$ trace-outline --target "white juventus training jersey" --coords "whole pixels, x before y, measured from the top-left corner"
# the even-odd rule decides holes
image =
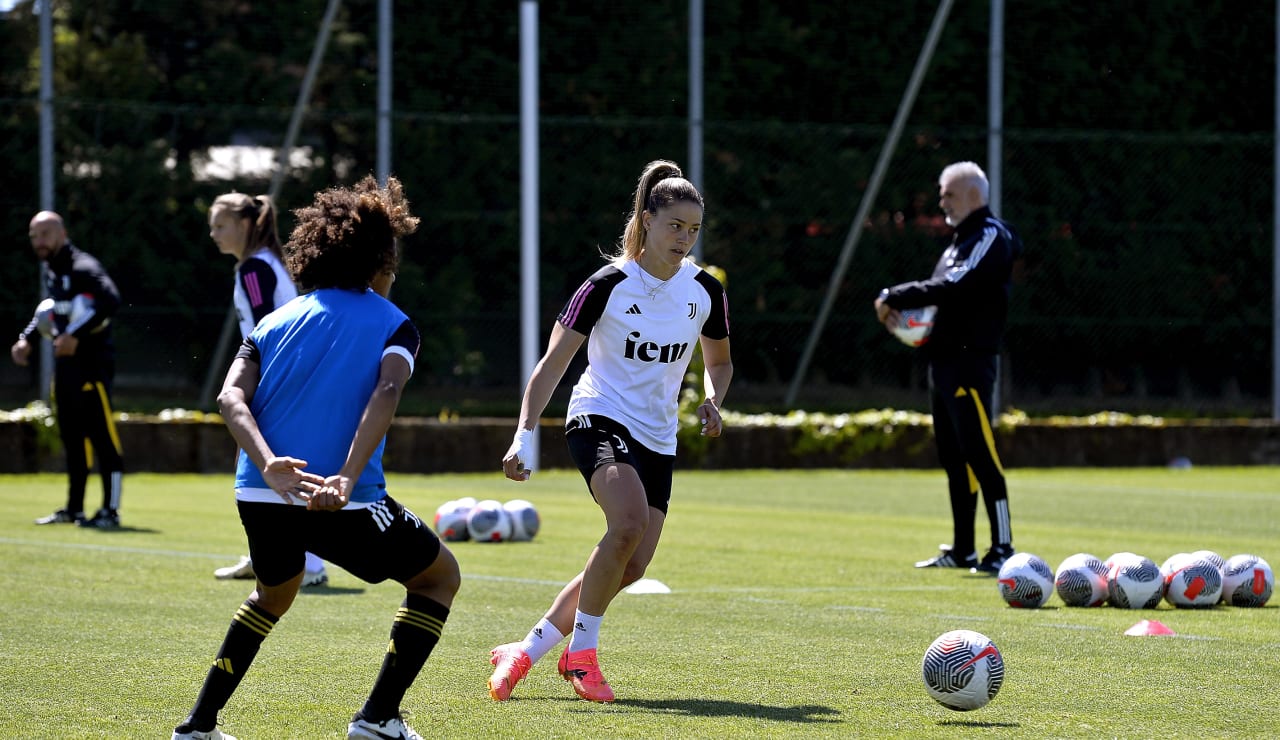
[[[269,248],[261,247],[236,267],[233,300],[242,337],[247,337],[263,317],[297,296],[298,292],[281,260]]]
[[[599,414],[623,424],[635,439],[656,453],[675,454],[679,392],[700,334],[718,340],[729,336],[727,300],[722,284],[687,258],[675,275],[664,283],[642,271],[636,261],[629,261],[620,269],[612,264],[599,270],[584,282],[557,317],[564,327],[589,336],[587,343],[588,366],[572,390],[567,416]]]

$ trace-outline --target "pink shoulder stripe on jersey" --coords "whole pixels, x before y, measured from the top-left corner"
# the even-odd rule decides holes
[[[580,287],[571,300],[565,312],[564,326],[571,327],[575,324],[588,295],[593,291],[595,286],[588,280]]]
[[[263,304],[263,298],[257,275],[252,272],[244,276],[244,286],[251,306],[258,306]]]
[[[722,300],[726,335],[729,335],[729,306],[727,298],[727,293],[722,293]]]

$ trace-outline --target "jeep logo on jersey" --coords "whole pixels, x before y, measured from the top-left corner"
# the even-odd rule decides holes
[[[688,343],[677,343],[661,345],[651,341],[639,342],[640,332],[633,331],[626,336],[624,358],[646,362],[655,362],[670,363],[681,359],[688,348]]]

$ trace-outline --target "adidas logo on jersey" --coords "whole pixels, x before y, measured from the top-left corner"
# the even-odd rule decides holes
[[[637,304],[632,304],[631,306],[625,313],[629,315],[641,315],[642,313],[640,309]]]

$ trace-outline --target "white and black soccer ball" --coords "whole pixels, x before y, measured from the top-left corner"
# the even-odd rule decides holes
[[[511,539],[512,533],[512,520],[500,501],[488,499],[478,502],[471,510],[467,518],[467,529],[472,540],[479,542],[502,542]]]
[[[900,311],[901,317],[897,326],[892,332],[896,338],[908,346],[919,347],[926,343],[933,328],[937,307],[933,305],[919,308],[905,309]]]
[[[445,541],[455,542],[469,539],[467,519],[472,506],[463,500],[452,500],[443,504],[437,509],[434,519],[433,526],[438,536]]]
[[[34,315],[36,322],[36,330],[42,336],[48,339],[53,339],[57,332],[56,314],[65,313],[67,317],[67,324],[75,324],[87,314],[93,311],[95,303],[92,293],[82,293],[74,296],[68,301],[60,304],[51,297],[46,297],[37,305]],[[106,319],[104,326],[111,323]]]
[[[1201,555],[1192,554],[1174,561],[1171,571],[1165,578],[1164,594],[1167,601],[1176,607],[1183,608],[1201,608],[1212,607],[1219,602],[1222,592],[1222,570],[1208,558]]]
[[[1070,556],[1061,562],[1055,574],[1055,588],[1059,596],[1066,605],[1072,607],[1096,607],[1105,603],[1108,597],[1107,578],[1107,568],[1103,561],[1088,553],[1078,553]]]
[[[1206,558],[1218,568],[1221,573],[1225,566],[1225,559],[1215,551],[1205,549],[1196,551],[1190,554],[1194,556]],[[1225,597],[1225,593],[1220,595],[1220,601]]]
[[[922,663],[922,676],[925,687],[930,696],[945,707],[957,711],[968,711],[984,707],[996,696],[1004,680],[1005,670],[1003,658],[995,644],[983,634],[969,630],[952,630],[936,638],[925,652]]]
[[[504,502],[503,507],[507,512],[512,522],[512,528],[511,541],[530,541],[535,537],[540,529],[540,515],[532,503],[522,498]]]
[[[55,301],[51,298],[44,298],[37,306],[34,313],[35,327],[38,333],[43,337],[47,339],[53,339],[55,331],[55,321],[54,317]]]
[[[1164,582],[1158,566],[1150,559],[1144,556],[1125,552],[1114,555],[1108,561],[1108,599],[1112,606],[1120,608],[1139,609],[1155,608],[1163,598]]]
[[[1004,562],[998,572],[997,582],[1001,596],[1010,606],[1018,608],[1039,608],[1047,602],[1054,590],[1054,573],[1043,559],[1033,554],[1019,551]]]
[[[1250,554],[1239,554],[1231,557],[1225,561],[1223,569],[1223,601],[1229,605],[1241,607],[1262,607],[1267,603],[1273,592],[1275,580],[1272,568],[1263,558]]]

